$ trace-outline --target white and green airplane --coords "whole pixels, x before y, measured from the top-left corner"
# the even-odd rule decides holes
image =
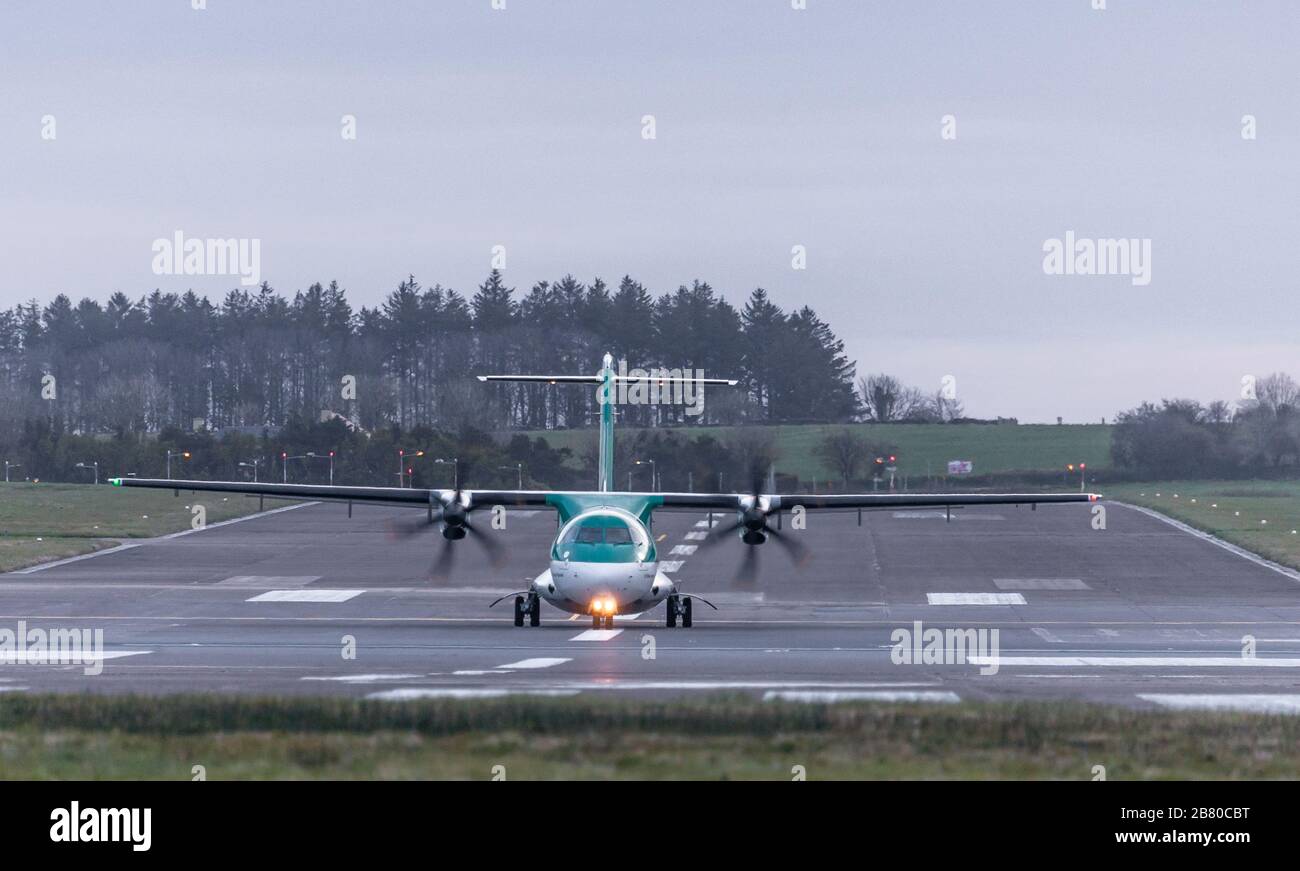
[[[121,478],[110,479],[113,486],[238,493],[272,497],[405,506],[427,510],[430,522],[438,523],[449,544],[479,531],[470,523],[473,512],[496,507],[553,508],[558,514],[559,530],[550,551],[550,567],[534,578],[529,589],[500,598],[492,605],[514,596],[514,625],[539,625],[542,601],[569,613],[591,615],[595,628],[612,628],[615,615],[642,612],[665,602],[667,627],[693,625],[692,601],[701,597],[685,593],[662,571],[652,529],[655,510],[683,510],[731,515],[731,521],[714,530],[709,540],[734,531],[750,552],[772,537],[796,551],[803,549],[780,531],[782,512],[920,507],[947,508],[972,505],[1095,502],[1101,497],[1088,493],[1020,494],[783,494],[751,493],[690,493],[616,492],[614,486],[614,406],[618,382],[650,382],[661,389],[689,382],[696,390],[706,386],[735,386],[735,380],[651,376],[644,378],[615,374],[611,355],[605,354],[601,371],[590,376],[478,375],[480,381],[596,385],[600,408],[598,490],[590,491],[434,489]]]

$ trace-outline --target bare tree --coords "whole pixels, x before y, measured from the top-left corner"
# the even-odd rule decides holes
[[[896,377],[881,373],[860,378],[858,382],[858,390],[868,419],[877,422],[888,422],[909,419],[925,400],[919,390],[906,386]]]
[[[1267,408],[1275,414],[1283,407],[1297,408],[1300,404],[1300,386],[1287,374],[1283,372],[1274,372],[1256,381],[1256,399],[1261,407]]]
[[[815,448],[816,454],[825,464],[836,472],[844,485],[856,478],[860,464],[866,460],[871,449],[869,443],[862,435],[847,427],[838,427],[828,432]]]

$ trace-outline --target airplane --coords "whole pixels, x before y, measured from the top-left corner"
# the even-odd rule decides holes
[[[695,386],[736,386],[737,380],[684,377],[641,377],[616,374],[608,352],[596,375],[479,375],[484,383],[595,384],[600,411],[597,491],[577,491],[460,489],[428,489],[404,487],[342,486],[128,478],[109,479],[114,486],[235,493],[283,498],[392,505],[426,509],[430,523],[438,523],[448,545],[478,532],[470,521],[472,513],[489,508],[525,507],[556,510],[559,529],[550,551],[550,565],[523,590],[498,598],[489,608],[514,596],[514,626],[539,626],[542,601],[568,613],[591,616],[595,629],[612,629],[616,615],[642,612],[664,603],[668,628],[694,626],[693,603],[697,598],[716,610],[712,603],[684,590],[662,570],[653,532],[653,514],[659,510],[709,511],[732,515],[732,520],[711,532],[709,544],[734,531],[747,548],[746,560],[771,537],[797,554],[803,548],[781,532],[782,512],[920,507],[947,508],[976,505],[1096,502],[1101,496],[1092,493],[998,494],[762,494],[757,483],[749,493],[673,493],[616,491],[614,484],[614,411],[616,386],[621,382],[647,381],[670,388],[688,382]]]

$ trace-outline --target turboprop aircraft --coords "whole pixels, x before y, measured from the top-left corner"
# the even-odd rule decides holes
[[[471,534],[486,536],[470,523],[473,512],[499,506],[555,509],[560,527],[550,551],[550,566],[533,580],[529,588],[498,599],[492,605],[514,596],[514,625],[539,626],[542,601],[569,613],[589,615],[595,628],[613,628],[615,615],[642,612],[664,602],[667,627],[693,626],[693,600],[703,598],[684,591],[661,569],[652,529],[655,510],[690,510],[731,515],[731,520],[713,529],[709,542],[735,531],[746,549],[747,562],[769,538],[798,554],[803,548],[781,529],[782,512],[920,507],[950,508],[969,505],[1095,502],[1101,497],[1091,493],[1009,494],[834,494],[822,495],[761,493],[757,482],[749,493],[692,493],[616,492],[614,486],[614,408],[618,383],[647,379],[615,373],[611,355],[605,354],[601,371],[594,375],[478,375],[479,381],[596,385],[600,414],[597,491],[435,489],[122,478],[110,479],[113,486],[238,493],[283,498],[382,504],[425,509],[449,545]],[[649,380],[661,389],[688,382],[695,388],[737,385],[735,380],[649,376]]]

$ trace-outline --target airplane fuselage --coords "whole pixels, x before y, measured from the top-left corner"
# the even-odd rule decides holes
[[[541,598],[557,608],[572,613],[606,617],[643,611],[658,604],[674,592],[674,583],[659,570],[658,554],[649,525],[630,509],[611,505],[594,505],[580,510],[564,520],[552,546],[550,567],[533,581],[532,588]]]

